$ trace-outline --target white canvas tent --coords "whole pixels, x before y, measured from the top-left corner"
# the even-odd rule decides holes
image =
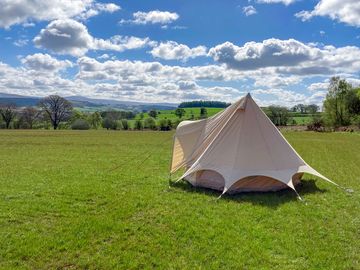
[[[195,121],[184,121],[179,124],[174,137],[173,152],[171,167],[171,174],[181,168],[186,168],[185,172],[180,179],[185,179],[193,185],[209,188],[229,193],[255,191],[275,191],[289,187],[295,191],[295,185],[299,183],[303,173],[309,173],[337,185],[319,173],[306,163],[292,147],[264,113],[257,105],[248,93],[246,96],[219,113],[207,119]]]

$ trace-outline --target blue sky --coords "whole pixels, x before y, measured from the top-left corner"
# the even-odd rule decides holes
[[[52,1],[42,0],[24,0],[14,1],[0,0],[0,92],[37,96],[56,94],[67,96],[78,95],[90,97],[151,102],[176,102],[195,99],[204,99],[234,101],[249,91],[261,105],[277,104],[289,106],[299,103],[322,103],[326,93],[328,79],[335,74],[344,77],[355,86],[360,85],[360,2],[356,0],[268,0],[234,1],[207,0],[191,1],[147,1],[133,0],[115,1],[73,0]]]

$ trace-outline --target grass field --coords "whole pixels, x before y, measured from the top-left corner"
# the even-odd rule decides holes
[[[191,187],[185,183],[179,183],[168,189],[168,174],[172,132],[63,131],[0,131],[0,269],[238,269],[360,269],[360,133],[331,133],[289,132],[284,134],[307,162],[329,178],[343,186],[354,189],[354,193],[348,193],[328,183],[306,174],[299,192],[307,203],[299,202],[292,191],[262,194],[258,193],[226,196],[215,202],[218,193]],[[148,153],[153,153],[147,160]]]
[[[308,124],[311,120],[312,119],[311,115],[307,116],[298,116],[294,113],[290,113],[290,116],[289,125],[291,125],[293,119],[296,123],[296,125],[304,125]],[[173,121],[177,120],[178,118],[175,114],[175,110],[158,110],[159,113],[157,117],[157,120],[165,119],[169,119]],[[193,115],[197,120],[200,116],[200,108],[183,108],[186,112],[183,118],[184,119],[191,119],[191,115]],[[222,110],[224,109],[222,108],[206,108],[209,117],[217,113]],[[136,115],[135,119],[141,119],[141,114],[140,113]],[[147,113],[143,113],[143,117],[144,119],[148,117],[149,117]],[[133,127],[134,120],[130,120],[129,122]]]
[[[158,110],[158,114],[157,119],[169,119],[174,120],[179,118],[175,115],[175,110]],[[184,119],[190,119],[192,114],[196,118],[200,118],[200,108],[196,107],[198,108],[183,108],[185,111]],[[222,110],[224,109],[222,108],[206,108],[207,112],[207,116],[209,117],[213,115]],[[143,113],[144,119],[148,117],[148,113]],[[135,119],[140,119],[140,113],[136,115]]]

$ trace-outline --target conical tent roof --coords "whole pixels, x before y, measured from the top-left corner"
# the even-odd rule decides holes
[[[175,134],[171,169],[171,173],[183,167],[187,169],[181,179],[187,179],[191,184],[220,189],[224,193],[236,185],[241,186],[243,191],[263,191],[280,189],[282,187],[289,187],[296,191],[294,186],[295,176],[300,176],[304,173],[309,173],[322,178],[327,181],[332,182],[308,165],[291,146],[279,131],[248,94],[221,112],[207,119],[196,121],[184,121],[179,124]],[[218,185],[210,185],[215,181],[220,181]]]

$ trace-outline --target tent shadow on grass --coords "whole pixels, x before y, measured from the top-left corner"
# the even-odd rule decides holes
[[[267,206],[272,208],[284,203],[297,200],[297,196],[294,191],[290,189],[286,189],[274,192],[252,192],[232,194],[224,194],[220,200],[235,201],[240,202],[248,202],[257,205]],[[207,195],[216,199],[220,194],[220,192],[206,188],[196,187],[185,181],[181,181],[173,184],[172,183],[172,187],[181,189],[188,192],[194,192],[203,194]],[[316,186],[316,180],[312,179],[302,180],[296,187],[297,192],[302,196],[307,195],[305,194],[323,193],[327,192],[327,189],[321,189]]]

